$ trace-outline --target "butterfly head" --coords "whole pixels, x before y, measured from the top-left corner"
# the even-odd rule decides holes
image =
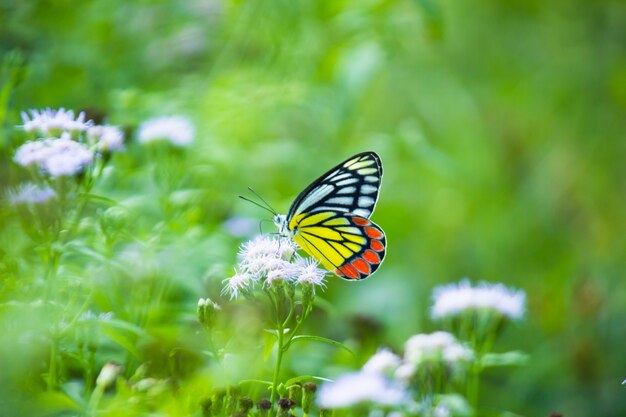
[[[287,220],[287,216],[282,214],[276,214],[273,219],[274,224],[275,224],[278,229],[278,233],[281,235],[286,236],[290,236],[291,234],[290,230],[288,228]]]

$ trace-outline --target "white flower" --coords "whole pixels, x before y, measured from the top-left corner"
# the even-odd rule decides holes
[[[68,133],[64,133],[61,138],[55,138],[45,139],[33,142],[27,142],[18,148],[14,156],[14,161],[19,164],[26,167],[34,165],[39,167],[43,172],[53,177],[66,176],[73,175],[81,172],[85,167],[93,162],[93,154],[86,146],[71,139]]]
[[[400,366],[401,362],[401,358],[389,350],[387,349],[381,349],[368,360],[362,368],[363,372],[371,372],[387,374],[391,374]]]
[[[250,275],[246,273],[237,273],[231,277],[223,281],[227,283],[221,293],[230,295],[230,299],[234,299],[238,298],[241,293],[252,285],[254,281]]]
[[[151,119],[141,124],[138,130],[138,139],[140,143],[148,143],[153,141],[162,140],[170,142],[173,146],[186,147],[190,145],[194,138],[194,127],[188,118],[181,116],[168,116]]]
[[[501,284],[491,284],[484,282],[479,283],[477,287],[472,287],[470,281],[466,279],[456,284],[451,284],[435,288],[433,295],[433,305],[431,311],[431,315],[433,319],[438,319],[446,317],[458,315],[468,310],[477,310],[481,309],[494,311],[511,319],[519,319],[523,318],[525,310],[525,292],[521,290],[510,289]]]
[[[23,204],[41,204],[49,201],[57,197],[56,192],[51,188],[47,186],[41,186],[34,183],[24,183],[17,190],[8,194],[9,202],[14,205]]]
[[[408,397],[406,392],[402,387],[386,378],[382,374],[371,372],[356,372],[341,376],[334,382],[326,383],[322,385],[317,396],[317,401],[320,408],[325,408],[329,409],[349,407],[362,402],[369,402],[381,405],[399,405],[405,402]]]
[[[457,342],[455,338],[452,334],[441,331],[428,334],[421,334],[415,335],[408,339],[405,345],[405,359],[407,363],[419,364],[428,361],[443,361],[447,363],[452,363],[471,360],[473,357],[473,351]]]
[[[25,112],[21,113],[24,124],[23,129],[27,132],[32,132],[37,133],[43,136],[48,136],[52,134],[59,134],[62,132],[81,132],[87,130],[94,123],[90,120],[85,121],[85,112],[80,112],[76,118],[73,111],[62,108],[58,110],[48,108],[44,110],[30,110],[30,115]]]
[[[417,366],[413,363],[404,362],[398,366],[394,373],[395,378],[406,383],[414,376],[417,370]]]
[[[326,270],[319,268],[319,261],[312,258],[307,258],[297,257],[293,264],[293,269],[292,273],[297,284],[312,286],[314,290],[316,285],[324,287],[325,283],[324,279],[326,275]]]
[[[106,125],[97,125],[95,126],[91,126],[87,131],[87,137],[90,143],[95,144],[98,150],[103,152],[120,151],[124,149],[124,133],[119,127]]]
[[[246,243],[242,244],[238,255],[240,260],[240,268],[249,273],[257,280],[265,276],[269,278],[270,272],[272,273],[271,279],[292,279],[291,265],[287,261],[295,253],[295,246],[291,240],[282,237],[274,238],[265,235],[261,235]]]
[[[91,310],[87,310],[79,316],[78,320],[79,322],[92,321],[109,321],[113,319],[113,313],[111,312],[104,312],[97,314],[96,314]]]
[[[282,259],[278,258],[271,258],[266,260],[265,264],[262,270],[264,275],[266,276],[265,284],[270,285],[281,282],[285,281],[289,281],[293,279],[292,271],[293,272],[292,264]]]

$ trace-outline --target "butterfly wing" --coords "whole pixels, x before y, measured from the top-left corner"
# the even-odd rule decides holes
[[[377,270],[384,258],[386,250],[386,236],[380,227],[367,218],[356,215],[330,211],[319,211],[310,213],[302,218],[298,225],[298,232],[293,236],[297,244],[311,256],[319,260],[326,269],[333,271],[340,277],[350,280],[358,280],[366,278]]]
[[[357,154],[334,167],[320,177],[310,185],[296,198],[287,215],[287,223],[290,230],[294,231],[301,215],[313,212],[321,212],[328,211],[344,213],[351,213],[368,219],[375,208],[383,173],[381,160],[375,152],[366,152]]]
[[[285,222],[296,243],[311,256],[319,260],[324,267],[343,278],[352,280],[363,279],[375,272],[385,256],[386,240],[383,230],[369,219],[377,202],[382,176],[382,162],[375,152],[364,152],[351,157],[329,170],[310,185],[296,198],[287,215]]]

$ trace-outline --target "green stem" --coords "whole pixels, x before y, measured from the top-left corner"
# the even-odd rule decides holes
[[[104,386],[100,385],[96,385],[94,390],[89,401],[87,409],[87,416],[91,417],[95,417],[97,415],[97,411],[98,405],[100,401],[104,391]]]
[[[57,338],[53,337],[50,349],[50,360],[48,373],[47,386],[48,390],[52,390],[57,387],[57,383],[58,363],[57,365],[58,347]]]
[[[275,367],[273,379],[271,396],[270,400],[273,408],[276,397],[279,377],[282,361],[283,355],[285,352],[283,347],[284,333],[284,329],[280,326],[279,326],[277,338],[278,338],[277,355],[276,365]]]

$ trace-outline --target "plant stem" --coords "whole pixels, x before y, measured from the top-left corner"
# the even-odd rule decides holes
[[[278,338],[277,355],[276,365],[274,372],[270,402],[272,403],[272,407],[274,406],[274,402],[276,398],[279,377],[283,354],[284,354],[283,344],[284,338],[284,328],[281,326],[279,326],[277,338]]]

